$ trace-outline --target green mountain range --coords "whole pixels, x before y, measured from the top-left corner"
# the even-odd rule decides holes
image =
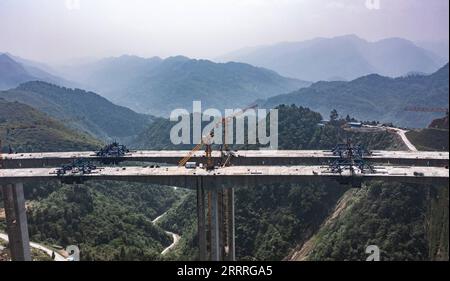
[[[1,148],[3,152],[9,152],[9,145],[15,152],[36,151],[62,151],[70,149],[87,150],[97,149],[102,143],[88,135],[68,128],[62,123],[35,109],[27,105],[16,102],[10,102],[5,100],[0,97],[0,139],[3,143]]]
[[[362,77],[349,82],[338,81],[332,82],[318,82],[308,87],[286,94],[273,97],[259,103],[266,107],[272,107],[282,104],[294,104],[310,108],[315,111],[320,112],[326,119],[330,110],[335,109],[343,116],[349,115],[361,120],[377,120],[381,122],[391,122],[399,126],[418,128],[428,126],[432,120],[443,115],[443,113],[427,113],[405,111],[405,107],[441,107],[448,108],[449,102],[449,65],[447,64],[436,72],[429,75],[414,75],[397,78],[389,78],[374,74]]]
[[[61,121],[68,126],[88,133],[97,138],[104,140],[108,140],[115,139],[125,141],[132,138],[143,130],[153,120],[152,116],[137,113],[127,108],[115,105],[106,99],[92,92],[88,92],[78,89],[72,89],[61,87],[43,82],[35,81],[22,84],[16,88],[6,91],[0,91],[0,98],[27,104]]]
[[[202,101],[204,107],[212,107],[222,109],[229,108],[244,107],[257,99],[263,99],[275,95],[292,91],[308,85],[308,82],[283,77],[272,71],[241,63],[216,63],[206,60],[198,60],[180,56],[164,59],[156,58],[146,59],[133,56],[124,56],[116,58],[110,58],[86,65],[65,69],[63,74],[70,79],[78,82],[119,104],[126,106],[138,112],[147,113],[159,116],[168,116],[173,109],[180,108],[191,110],[193,100]]]

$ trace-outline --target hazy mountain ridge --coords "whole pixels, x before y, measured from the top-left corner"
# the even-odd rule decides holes
[[[69,78],[84,84],[90,89],[94,89],[102,95],[119,104],[129,107],[135,111],[167,116],[173,109],[180,108],[191,109],[193,100],[201,100],[205,107],[228,108],[243,107],[257,99],[289,92],[311,84],[310,83],[280,76],[273,71],[241,63],[216,63],[206,60],[196,60],[181,56],[171,57],[163,60],[157,57],[148,59],[131,56],[124,56],[117,58],[111,58],[65,72]]]
[[[0,54],[0,89],[6,89],[17,85],[23,82],[28,81],[36,79],[26,71],[24,67],[15,61],[5,54]]]
[[[16,87],[17,86],[22,83],[32,81],[43,81],[63,86],[68,86],[72,87],[77,86],[77,84],[67,80],[47,71],[51,68],[44,64],[25,59],[6,53],[0,53],[0,90],[4,90]]]
[[[335,109],[343,116],[348,114],[360,120],[377,120],[383,122],[392,122],[398,125],[408,127],[426,127],[435,118],[440,117],[443,113],[425,113],[405,111],[405,107],[411,106],[428,107],[448,107],[449,101],[449,65],[447,64],[436,72],[430,75],[415,75],[397,78],[390,78],[374,74],[362,77],[349,82],[336,81],[332,82],[318,82],[309,87],[291,93],[269,98],[263,105],[267,107],[272,107],[281,104],[295,104],[305,106],[319,112],[326,118],[331,110]]]
[[[71,89],[58,86],[44,82],[27,82],[14,89],[6,91],[0,92],[0,97],[12,101],[17,101],[31,106],[46,113],[56,119],[62,120],[66,125],[89,133],[101,139],[115,139],[126,140],[131,138],[139,133],[152,122],[153,118],[152,116],[137,113],[127,108],[116,105],[104,98],[92,92],[88,92],[78,89]]]
[[[374,42],[369,42],[354,35],[347,35],[330,38],[317,38],[310,40],[298,42],[286,42],[273,45],[248,48],[235,51],[220,57],[218,61],[238,61],[275,70],[282,75],[310,81],[329,80],[351,80],[368,74],[375,73],[386,76],[395,77],[404,75],[409,72],[418,72],[431,73],[435,71],[447,61],[430,51],[417,46],[411,41],[399,38],[389,38]]]

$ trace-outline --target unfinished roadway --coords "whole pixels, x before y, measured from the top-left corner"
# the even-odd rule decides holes
[[[257,165],[320,165],[339,158],[330,151],[324,150],[245,150],[233,152],[234,155],[231,161],[233,165],[246,165],[250,166]],[[99,160],[106,159],[101,157],[96,156],[96,152],[92,151],[87,151],[83,152],[63,152],[29,153],[3,154],[0,163],[3,168],[23,168],[54,167],[67,163],[75,159]],[[448,166],[449,162],[449,152],[428,152],[406,151],[378,151],[374,151],[369,155],[362,157],[372,163],[380,163],[396,165],[435,166],[439,167]],[[156,163],[176,164],[191,151],[134,151],[117,158],[110,157],[106,160],[128,161]],[[190,161],[201,163],[206,161],[205,153],[202,150],[193,154]],[[222,159],[220,151],[213,151],[212,156],[215,163],[219,163]]]
[[[444,167],[376,166],[374,172],[357,173],[352,175],[348,170],[340,174],[330,172],[327,166],[236,166],[220,168],[210,171],[198,168],[192,169],[174,166],[154,168],[150,167],[104,167],[98,168],[87,174],[75,171],[62,175],[57,175],[57,168],[38,168],[0,169],[0,184],[5,184],[57,180],[98,180],[109,180],[139,182],[180,187],[193,188],[197,187],[197,178],[201,177],[205,181],[211,180],[209,188],[225,187],[251,186],[270,183],[295,183],[323,178],[338,180],[346,178],[356,178],[361,181],[376,180],[421,183],[432,183],[436,184],[448,182],[449,174],[449,169]]]

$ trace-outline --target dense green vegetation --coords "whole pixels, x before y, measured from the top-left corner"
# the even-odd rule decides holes
[[[85,134],[66,128],[63,124],[51,118],[45,114],[21,103],[13,102],[9,102],[0,98],[0,130],[1,150],[8,153],[10,145],[14,152],[47,151],[60,151],[77,149],[80,150],[90,150],[98,148],[102,143]]]
[[[16,88],[11,90],[0,92],[0,97],[10,101],[17,101],[21,103],[29,105],[61,121],[67,126],[86,132],[100,139],[113,139],[128,140],[139,133],[152,121],[153,117],[146,115],[136,113],[127,108],[115,105],[104,98],[92,92],[88,92],[78,89],[70,89],[42,82],[36,81],[22,84]]]
[[[346,121],[343,119],[339,119],[331,125],[324,127],[319,127],[318,123],[322,120],[322,116],[318,113],[304,107],[279,105],[279,149],[332,149],[337,142],[344,142],[350,137],[354,143],[362,143],[372,149],[388,148],[394,150],[406,149],[403,143],[399,143],[390,133],[384,132],[377,132],[369,134],[359,133],[344,130],[340,128]],[[170,140],[170,130],[175,123],[163,118],[158,118],[142,132],[131,142],[133,147],[143,149],[153,148],[156,149],[189,149],[193,147],[192,145],[173,145]],[[259,145],[235,145],[235,149],[259,149]],[[202,127],[208,123],[203,122]]]
[[[382,260],[448,260],[448,186],[429,186],[394,183],[373,182],[355,193],[346,207],[339,217],[329,222],[318,231],[314,238],[314,248],[305,256],[310,260],[366,260],[365,250],[368,245],[376,245],[380,248]]]
[[[411,142],[415,145],[417,149],[427,151],[449,151],[449,130],[444,129],[426,128],[425,129],[415,130],[410,131],[405,134]]]
[[[290,185],[266,185],[255,188],[236,188],[236,225],[237,257],[241,260],[280,260],[287,256],[297,243],[301,244],[320,228],[322,223],[333,209],[339,199],[348,188],[331,181],[324,181],[320,183],[301,183]],[[323,118],[317,113],[305,108],[293,106],[279,106],[279,139],[280,149],[330,149],[338,142],[343,142],[349,137],[356,143],[361,143],[372,149],[381,149],[404,148],[396,140],[394,136],[386,132],[370,133],[360,133],[342,130],[340,124],[346,121],[338,120],[333,124],[322,127],[316,125]],[[186,259],[193,259],[197,253],[195,200],[195,196],[192,192],[177,208],[172,209],[162,221],[161,225],[166,229],[182,234],[182,240],[171,258]]]
[[[422,186],[396,184],[390,183],[374,182],[362,189],[352,198],[352,202],[343,214],[338,218],[337,222],[328,225],[321,229],[317,236],[317,242],[308,259],[313,260],[365,260],[368,255],[364,252],[368,245],[376,245],[380,248],[382,260],[427,260],[429,257],[423,216],[426,212],[427,189]]]
[[[449,247],[448,242],[449,232],[449,188],[440,186],[430,188],[428,196],[427,206],[428,210],[426,218],[427,230],[427,235],[429,254],[430,259],[437,260],[448,260],[449,256]],[[448,116],[434,120],[429,127],[430,128],[407,132],[407,136],[412,143],[420,150],[437,151],[449,151],[449,146]]]
[[[164,118],[156,118],[148,127],[139,134],[130,142],[133,148],[142,149],[148,149],[150,148],[158,150],[177,149],[185,149],[190,150],[194,146],[190,145],[173,145],[170,139],[170,133],[171,129],[175,123],[168,120]]]
[[[30,236],[33,241],[41,241],[50,245],[76,245],[80,248],[81,260],[154,260],[159,259],[159,253],[172,242],[170,237],[163,232],[160,228],[153,225],[151,220],[171,206],[177,198],[170,187],[147,186],[143,184],[129,184],[110,182],[94,182],[81,185],[64,185],[43,199],[30,201],[31,207],[29,213]],[[25,187],[32,190],[31,186]]]
[[[434,73],[426,76],[418,75],[396,78],[395,79],[381,76],[375,74],[362,77],[349,82],[338,81],[334,82],[318,82],[309,87],[291,93],[269,98],[264,107],[272,107],[282,104],[295,104],[307,107],[326,116],[334,108],[344,115],[348,114],[360,120],[377,120],[381,122],[390,122],[400,126],[416,128],[423,128],[428,126],[433,119],[439,117],[439,113],[426,113],[426,115],[416,112],[405,111],[405,106],[436,107],[444,107],[449,105],[449,68],[448,64]]]
[[[358,191],[342,215],[322,228],[314,237],[314,249],[309,255],[309,260],[360,260],[365,258],[365,248],[369,245],[376,245],[381,249],[381,260],[449,260],[448,245],[449,199],[448,186],[434,186],[412,185],[375,182]],[[423,129],[419,131],[411,131],[406,134],[416,147],[422,150],[448,150],[449,135],[448,130],[436,129]]]
[[[161,250],[171,243],[171,238],[158,227],[153,225],[151,220],[165,211],[178,200],[178,193],[169,187],[151,186],[143,184],[116,182],[91,182],[81,185],[63,185],[54,182],[45,184],[25,184],[24,188],[27,201],[30,236],[33,241],[50,245],[57,244],[63,247],[72,244],[80,246],[82,260],[154,260],[159,258]],[[3,152],[8,152],[9,146],[17,152],[92,150],[102,146],[100,142],[87,135],[66,128],[63,124],[28,106],[17,102],[10,102],[0,99],[0,136],[2,140]],[[4,221],[0,219],[0,231],[5,229]],[[0,196],[0,207],[2,207],[2,201]]]
[[[431,188],[428,199],[428,210],[426,218],[427,226],[427,235],[429,254],[429,258],[432,260],[449,260],[449,187],[441,187]]]

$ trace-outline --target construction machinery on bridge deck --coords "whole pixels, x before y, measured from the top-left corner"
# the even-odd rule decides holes
[[[361,144],[355,145],[353,144],[351,139],[347,139],[347,142],[344,144],[339,144],[334,148],[332,150],[333,155],[340,157],[329,163],[328,171],[335,174],[343,175],[347,173],[347,177],[343,177],[338,181],[342,184],[350,184],[354,187],[362,187],[362,181],[358,180],[360,175],[364,174],[367,172],[371,174],[375,173],[376,171],[374,167],[370,162],[365,160],[364,157],[366,155],[371,155],[372,152],[363,147]]]
[[[124,145],[118,143],[118,142],[114,141],[114,142],[105,146],[98,151],[97,150],[96,155],[100,160],[102,164],[118,164],[126,154],[130,152],[130,150]]]
[[[185,166],[187,162],[191,159],[194,154],[205,146],[205,151],[206,163],[205,168],[208,170],[213,170],[215,164],[212,158],[212,147],[214,136],[214,131],[218,129],[220,124],[222,127],[222,144],[220,145],[220,149],[222,161],[221,160],[220,166],[228,166],[231,162],[231,158],[236,154],[230,150],[228,144],[226,135],[227,131],[228,122],[233,119],[243,114],[251,109],[254,109],[259,105],[255,104],[256,105],[251,105],[231,115],[221,118],[221,121],[217,122],[211,130],[207,135],[202,137],[199,144],[196,145],[184,158],[179,161],[179,166]]]

